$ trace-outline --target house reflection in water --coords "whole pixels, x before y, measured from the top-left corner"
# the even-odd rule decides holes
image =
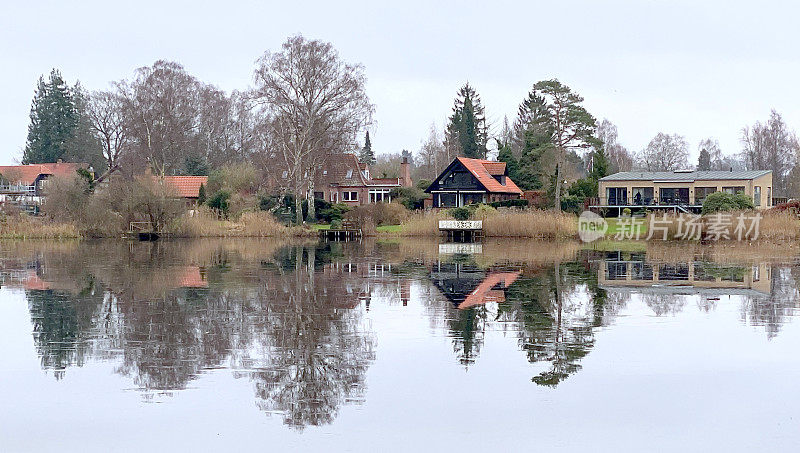
[[[505,302],[505,292],[522,274],[521,270],[512,271],[504,270],[484,270],[472,264],[457,262],[444,263],[440,261],[433,266],[431,273],[431,279],[434,284],[449,301],[458,309],[464,309],[492,302]]]
[[[648,262],[644,253],[609,252],[598,268],[598,283],[604,288],[649,288],[651,292],[674,293],[692,293],[712,296],[733,294],[750,295],[769,295],[771,291],[771,266],[767,263],[760,263],[750,266],[730,265],[701,261],[693,261],[682,263]]]

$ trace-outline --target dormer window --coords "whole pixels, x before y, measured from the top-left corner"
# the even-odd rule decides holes
[[[327,170],[323,170],[323,175],[327,175],[328,173],[328,171]]]
[[[288,171],[284,170],[282,174],[282,178],[285,179],[289,178],[288,177]]]
[[[353,174],[353,170],[349,168],[346,174],[346,178],[348,179],[352,178]]]

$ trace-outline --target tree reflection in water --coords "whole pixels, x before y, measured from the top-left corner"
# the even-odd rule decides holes
[[[270,302],[264,308],[269,312],[256,328],[264,334],[259,336],[264,352],[250,378],[254,380],[258,407],[265,411],[281,413],[287,425],[298,428],[331,423],[343,404],[362,400],[365,392],[365,373],[374,359],[374,341],[371,333],[364,330],[360,310],[353,309],[358,303],[358,292],[353,290],[361,284],[358,278],[347,279],[347,275],[331,269],[324,269],[324,264],[317,261],[317,248],[294,248],[294,256],[287,254],[280,261],[282,266],[263,297]]]
[[[51,250],[24,250],[0,263],[5,274],[23,276],[35,347],[43,368],[60,379],[70,366],[80,366],[91,360],[112,360],[119,374],[127,376],[148,396],[179,391],[207,370],[226,367],[252,382],[256,405],[266,413],[279,415],[287,425],[297,428],[331,423],[343,405],[361,402],[365,397],[365,375],[375,358],[375,339],[364,317],[371,301],[387,301],[400,311],[411,301],[420,303],[433,331],[442,332],[450,339],[458,363],[468,368],[478,361],[487,334],[494,330],[509,331],[537,371],[532,381],[553,388],[581,369],[581,361],[594,347],[597,328],[608,325],[634,292],[656,315],[673,315],[686,309],[685,296],[650,292],[641,287],[603,290],[625,283],[621,280],[599,284],[598,270],[589,256],[557,262],[508,262],[464,255],[447,258],[415,249],[405,255],[400,247],[352,244],[294,245],[267,242],[223,241],[177,241],[160,244],[90,243],[71,248],[60,245]],[[763,326],[771,339],[798,307],[797,267],[774,268],[752,267],[761,279],[769,279],[771,291],[762,296],[744,295],[741,309],[744,322]],[[617,255],[614,269],[622,269],[620,263],[646,259]],[[713,310],[713,302],[700,304],[701,310]],[[412,299],[409,282],[416,282]]]

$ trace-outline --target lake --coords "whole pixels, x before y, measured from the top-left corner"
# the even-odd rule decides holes
[[[797,250],[787,247],[652,245],[622,251],[588,250],[573,242],[489,241],[479,244],[442,244],[419,240],[328,243],[229,239],[132,243],[117,241],[81,242],[0,242],[0,383],[0,451],[186,451],[193,450],[346,451],[558,450],[578,451],[791,451],[800,439],[800,337]]]

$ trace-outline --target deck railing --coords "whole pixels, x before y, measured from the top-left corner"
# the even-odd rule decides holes
[[[0,194],[15,194],[34,195],[36,191],[36,187],[33,185],[9,184],[0,184]]]

